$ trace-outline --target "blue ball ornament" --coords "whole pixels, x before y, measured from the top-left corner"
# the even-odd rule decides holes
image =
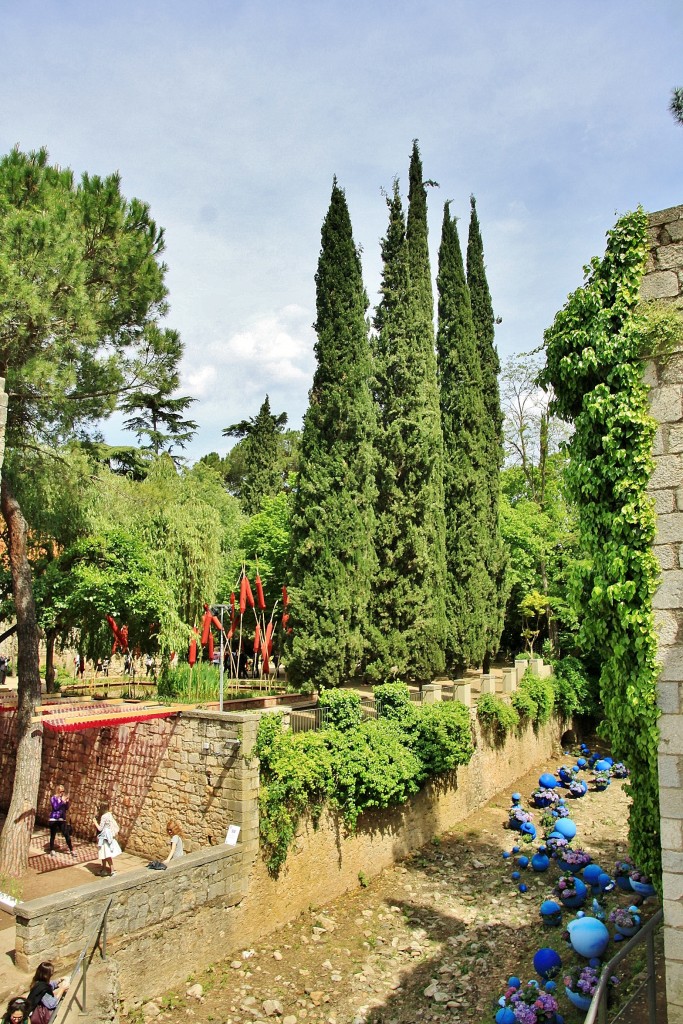
[[[517,863],[520,868],[527,868],[529,864],[529,857],[522,855],[517,858]]]
[[[518,846],[513,846],[512,851],[513,854],[515,854],[519,853],[520,849],[520,847]]]
[[[511,799],[513,803],[517,803],[521,802],[522,797],[520,793],[518,792],[514,792],[511,797]]]
[[[521,883],[518,887],[518,888],[521,893],[525,893],[528,891],[528,887],[525,883]]]
[[[555,1024],[565,1024],[564,1017],[558,1013],[556,1013],[554,1018]]]
[[[495,1016],[496,1024],[516,1024],[516,1019],[514,1013],[510,1007],[503,1007],[498,1010]]]
[[[582,876],[587,885],[592,886],[598,885],[599,876],[604,873],[602,868],[598,865],[593,863],[590,863],[583,869]]]
[[[510,853],[507,851],[503,851],[502,855],[503,859],[507,859],[510,857]]]
[[[557,987],[556,982],[549,980],[545,982],[544,988],[546,992],[554,992]]]
[[[622,933],[618,932],[616,932],[613,937],[615,942],[619,942],[624,941],[625,937]]]
[[[539,784],[541,788],[546,789],[553,789],[558,786],[558,782],[556,778],[553,774],[549,773],[543,773],[539,778]]]
[[[615,884],[613,880],[607,873],[603,871],[598,877],[597,883],[602,891],[611,891],[614,887]]]
[[[597,956],[589,959],[589,966],[594,969],[597,970],[601,967],[601,959]]]
[[[582,757],[579,757],[576,762],[578,767],[582,769],[586,766],[587,762],[586,758]]]
[[[595,762],[594,767],[596,771],[609,771],[611,767],[610,762],[606,759],[599,759]]]
[[[591,960],[600,958],[606,949],[610,936],[608,929],[601,921],[592,917],[584,917],[569,922],[567,926],[572,947],[579,955]]]
[[[562,961],[558,953],[553,949],[549,947],[543,947],[534,954],[533,961],[534,968],[539,976],[545,980],[549,979],[555,976],[560,972],[562,965]]]
[[[577,827],[575,823],[571,818],[565,817],[557,820],[554,824],[554,831],[560,833],[561,836],[569,841],[576,837]]]
[[[533,870],[539,872],[547,870],[550,862],[548,857],[544,852],[543,854],[539,852],[532,857],[531,864]]]
[[[508,980],[507,985],[509,988],[513,988],[517,989],[521,988],[522,983],[520,978],[516,976],[511,976]]]
[[[610,768],[613,766],[614,762],[612,758],[613,757],[607,756],[602,759],[608,764]]]
[[[513,871],[511,875],[511,879],[514,881],[518,881],[519,880],[521,876],[519,871]]]

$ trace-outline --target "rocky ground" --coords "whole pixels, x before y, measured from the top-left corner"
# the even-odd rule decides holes
[[[547,873],[523,872],[529,892],[521,893],[509,877],[515,865],[501,856],[514,845],[514,834],[503,828],[510,796],[503,794],[450,833],[438,837],[416,855],[368,882],[328,906],[312,909],[254,949],[241,950],[180,989],[135,1009],[130,1017],[138,1021],[181,1024],[218,1021],[222,1024],[400,1024],[438,1022],[470,1024],[493,1020],[496,1002],[510,973],[531,979],[533,954],[539,946],[552,945],[568,964],[572,957],[559,929],[543,929],[537,910],[559,875],[554,864]],[[614,780],[609,789],[572,802],[572,815],[580,831],[576,841],[611,873],[615,860],[626,852],[628,802],[621,783]],[[526,797],[536,788],[538,768],[514,785]],[[568,1024],[584,1019],[561,995],[560,1008]],[[610,909],[633,902],[625,893],[611,896]],[[655,910],[653,899],[643,906],[646,917]]]

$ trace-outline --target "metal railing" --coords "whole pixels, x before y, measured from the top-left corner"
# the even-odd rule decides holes
[[[328,709],[325,707],[317,707],[308,709],[292,711],[290,714],[290,729],[292,733],[297,733],[309,731],[317,731],[326,728],[328,723]]]
[[[603,968],[599,983],[586,1016],[584,1024],[606,1024],[607,1018],[607,992],[610,978],[615,967],[634,949],[644,941],[647,946],[647,976],[616,1014],[615,1020],[630,1006],[646,985],[647,995],[648,1024],[657,1024],[655,957],[654,938],[656,930],[663,920],[663,910],[659,909],[646,923],[619,951]]]
[[[81,1013],[85,1013],[87,1009],[87,973],[93,958],[96,947],[100,944],[101,959],[106,960],[107,928],[107,917],[113,901],[113,896],[109,901],[87,941],[70,976],[69,987],[52,1019],[50,1024],[61,1024],[65,1020],[73,1002],[76,1001]],[[78,993],[82,987],[82,1001],[76,998]],[[75,978],[79,980],[74,986]]]

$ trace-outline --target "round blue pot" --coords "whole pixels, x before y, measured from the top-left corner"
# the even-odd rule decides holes
[[[629,877],[630,888],[639,894],[646,897],[655,895],[656,891],[654,885],[637,881]]]
[[[615,881],[617,886],[623,891],[631,891],[630,878],[626,876],[621,875],[616,877]]]
[[[576,891],[574,895],[563,897],[562,895],[560,898],[563,904],[570,909],[578,909],[583,905],[587,897],[587,891],[586,887],[581,880],[577,878],[576,883]]]
[[[591,1002],[591,997],[575,992],[566,986],[565,987],[565,993],[572,1004],[578,1009],[586,1011],[590,1008]]]
[[[617,933],[626,938],[632,937],[636,934],[639,929],[640,925],[638,924],[630,928],[624,927],[616,927]]]

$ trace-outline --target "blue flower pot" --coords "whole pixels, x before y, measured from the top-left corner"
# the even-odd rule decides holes
[[[630,880],[628,876],[617,876],[615,880],[618,887],[623,891],[631,891]]]
[[[654,896],[656,891],[654,885],[637,881],[629,877],[630,887],[637,893],[645,897]]]
[[[640,925],[635,925],[631,928],[615,926],[617,933],[621,935],[626,938],[633,937],[639,929]]]
[[[584,1011],[588,1011],[592,1001],[591,997],[583,995],[572,990],[569,987],[565,986],[565,993],[572,1004],[577,1008]]]
[[[561,902],[567,907],[571,909],[578,909],[583,905],[587,897],[587,890],[584,884],[577,878],[576,887],[576,891],[574,895],[564,897],[560,896]]]

